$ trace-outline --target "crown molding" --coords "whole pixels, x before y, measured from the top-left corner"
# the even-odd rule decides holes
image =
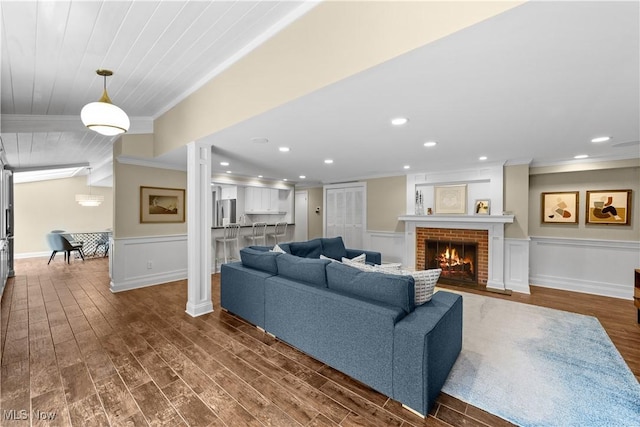
[[[135,165],[138,166],[166,169],[186,172],[186,168],[181,165],[174,165],[157,161],[151,160],[128,156],[121,156],[123,155],[117,157],[117,162],[121,164]]]

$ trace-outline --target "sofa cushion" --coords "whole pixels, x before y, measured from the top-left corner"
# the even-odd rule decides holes
[[[286,253],[291,254],[292,252],[291,253],[290,243],[279,243],[277,246]]]
[[[291,242],[289,245],[291,249],[291,254],[299,257],[308,258],[319,258],[322,252],[322,244],[320,239],[314,239],[309,241],[301,242]]]
[[[303,258],[288,254],[281,254],[276,258],[278,275],[295,280],[299,280],[318,287],[327,287],[326,273],[325,268],[332,261],[310,258]]]
[[[342,237],[337,237],[333,238],[325,238],[321,239],[322,245],[322,253],[323,255],[336,260],[341,260],[342,258],[347,256],[347,253]]]
[[[410,276],[399,276],[376,272],[364,272],[343,264],[332,263],[326,267],[327,281],[327,287],[330,289],[366,298],[401,308],[407,313],[411,312],[415,309],[414,296],[414,279]]]
[[[280,254],[278,253],[248,248],[244,248],[240,250],[241,263],[246,267],[252,268],[274,274],[278,274],[276,259]]]

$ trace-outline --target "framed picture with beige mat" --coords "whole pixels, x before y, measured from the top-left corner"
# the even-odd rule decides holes
[[[630,215],[632,190],[608,190],[586,191],[586,224],[624,225],[630,225]]]
[[[578,210],[579,202],[579,191],[572,191],[570,192],[543,192],[541,195],[541,222],[544,224],[556,224],[560,223],[567,224],[577,224],[579,216]]]
[[[140,186],[140,223],[176,223],[185,222],[185,189],[166,188],[150,187]]]

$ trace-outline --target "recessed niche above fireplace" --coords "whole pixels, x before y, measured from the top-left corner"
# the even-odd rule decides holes
[[[477,259],[478,247],[477,242],[464,242],[452,241],[428,240],[424,241],[425,247],[425,269],[441,268],[442,272],[440,278],[444,282],[450,282],[458,284],[477,284],[478,258]]]

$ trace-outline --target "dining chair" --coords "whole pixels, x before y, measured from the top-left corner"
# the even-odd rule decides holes
[[[52,253],[49,259],[48,264],[53,260],[57,252],[64,252],[65,256],[65,262],[70,263],[71,256],[71,252],[78,252],[78,253],[84,262],[84,255],[82,249],[82,243],[73,244],[67,240],[63,234],[59,233],[47,233],[47,241],[52,251]]]
[[[255,222],[252,226],[252,230],[251,234],[244,237],[249,240],[250,240],[252,245],[256,245],[260,239],[265,246],[266,244],[266,238],[267,222]]]
[[[239,238],[240,224],[235,223],[231,223],[224,226],[223,233],[223,237],[216,238],[215,241],[214,269],[217,271],[218,258],[218,244],[222,244],[223,250],[224,259],[224,263],[227,263],[229,258],[228,255],[230,256],[234,241],[236,250],[239,250]],[[229,244],[229,250],[227,250],[227,244]]]
[[[286,236],[287,227],[288,223],[286,222],[276,222],[274,232],[269,234],[270,237],[273,238],[276,245],[279,243],[279,238],[287,237]]]
[[[93,254],[94,257],[100,248],[104,249],[103,257],[106,257],[108,255],[109,247],[109,233],[107,232],[103,232],[105,233],[101,233],[99,238],[96,242]]]

